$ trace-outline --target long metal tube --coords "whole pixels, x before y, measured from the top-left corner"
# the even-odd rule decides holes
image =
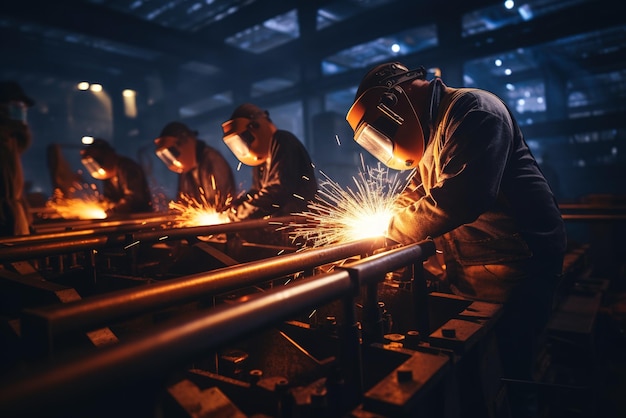
[[[177,240],[197,236],[207,236],[232,233],[249,230],[275,226],[275,227],[286,226],[300,218],[293,216],[219,224],[215,225],[180,228],[171,228],[131,233],[124,231],[104,232],[101,236],[97,231],[88,236],[68,237],[60,235],[38,241],[28,241],[8,246],[0,247],[0,258],[2,262],[22,260],[101,248],[134,243],[151,243],[159,241]]]
[[[73,228],[65,224],[61,224],[56,228],[51,228],[45,232],[38,232],[34,234],[0,238],[0,246],[13,246],[26,243],[36,244],[50,240],[62,240],[89,235],[100,234],[110,234],[152,228],[174,220],[173,215],[160,215],[151,217],[139,219],[114,221],[100,222],[93,222],[89,224],[85,224],[83,228]]]
[[[167,280],[138,287],[111,292],[64,304],[23,310],[22,331],[25,335],[44,332],[50,335],[71,331],[91,329],[106,325],[115,320],[199,299],[205,296],[229,291],[325,264],[357,255],[364,255],[384,246],[384,239],[369,239],[277,256],[269,259],[255,261],[192,275]]]
[[[357,293],[359,286],[381,278],[382,264],[389,271],[402,267],[404,261],[417,262],[416,255],[423,261],[430,255],[429,244],[418,244],[389,251],[387,263],[378,256],[366,258],[348,271],[340,270],[294,282],[286,286],[250,296],[247,301],[233,305],[221,305],[196,314],[190,319],[161,325],[135,339],[104,348],[84,357],[75,358],[60,364],[38,365],[33,370],[4,378],[0,386],[0,416],[24,415],[33,412],[43,415],[53,414],[58,407],[108,388],[147,379],[170,372],[174,367],[183,365],[194,357],[249,333],[271,325],[290,316],[341,297]]]
[[[119,218],[93,219],[73,220],[52,220],[47,222],[35,223],[33,228],[36,235],[69,231],[73,231],[77,232],[84,229],[96,229],[108,227],[130,227],[148,224],[161,223],[175,220],[175,215],[167,213],[151,212],[153,213],[129,214]]]

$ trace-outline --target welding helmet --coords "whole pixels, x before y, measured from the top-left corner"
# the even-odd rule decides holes
[[[421,159],[424,149],[424,134],[417,113],[406,92],[402,87],[403,83],[418,79],[425,80],[426,70],[422,66],[416,70],[411,70],[399,63],[388,63],[379,65],[367,73],[360,84],[356,94],[354,103],[348,112],[346,118],[354,132],[354,138],[356,142],[388,167],[398,170],[403,170],[415,168]]]
[[[224,142],[237,158],[241,162],[250,166],[257,166],[265,162],[269,155],[269,148],[270,140],[273,134],[271,121],[269,118],[269,113],[252,104],[246,103],[238,107],[232,114],[230,119],[222,124]]]
[[[21,122],[26,124],[27,120],[27,110],[34,105],[34,101],[29,97],[25,93],[19,84],[14,81],[0,81],[0,102],[4,116],[9,119]]]
[[[165,126],[161,132],[159,137],[155,139],[156,150],[156,154],[166,165],[170,170],[179,174],[188,172],[195,167],[197,163],[196,156],[196,140],[197,132],[193,131],[184,124],[179,122],[171,122]]]
[[[99,180],[104,180],[109,179],[116,174],[115,155],[115,151],[108,142],[102,139],[97,138],[89,145],[80,151],[81,157],[81,161],[92,177]]]

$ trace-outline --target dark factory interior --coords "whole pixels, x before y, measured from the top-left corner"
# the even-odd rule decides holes
[[[626,417],[626,242],[626,145],[626,92],[626,16],[619,0],[482,0],[429,2],[422,0],[19,0],[0,3],[1,52],[0,80],[16,82],[33,102],[26,116],[33,140],[19,156],[29,221],[28,233],[0,236],[0,417],[245,417],[266,418],[351,417],[513,418],[523,416],[512,399],[518,389],[532,388],[534,417]],[[556,199],[568,238],[563,264],[552,298],[552,308],[537,344],[532,380],[514,379],[501,371],[502,351],[496,341],[504,310],[501,303],[454,294],[438,286],[431,269],[442,250],[432,237],[405,245],[376,236],[341,236],[338,215],[365,216],[363,195],[380,192],[371,181],[359,182],[372,172],[394,198],[410,171],[385,170],[358,144],[347,118],[363,76],[376,65],[398,61],[411,70],[424,66],[426,81],[440,78],[448,87],[486,90],[501,98],[510,110]],[[265,110],[278,129],[291,131],[309,153],[322,201],[332,207],[311,218],[314,209],[233,221],[201,221],[191,216],[212,205],[180,200],[179,176],[155,150],[171,122],[181,122],[227,159],[239,195],[254,187],[256,168],[240,161],[225,140],[225,121],[236,121],[235,108],[249,102]],[[121,215],[90,215],[87,204],[102,200],[104,181],[90,174],[85,152],[90,139],[104,139],[119,154],[136,162],[146,175],[151,210]],[[521,309],[530,315],[537,307],[530,299]],[[355,210],[342,212],[344,201],[356,201]],[[324,236],[326,221],[333,229]]]

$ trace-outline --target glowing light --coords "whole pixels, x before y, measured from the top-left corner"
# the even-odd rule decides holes
[[[381,237],[385,235],[390,221],[397,209],[395,202],[398,195],[405,187],[413,171],[403,173],[408,175],[404,179],[398,171],[394,176],[389,176],[389,169],[379,163],[376,168],[363,166],[358,176],[353,178],[356,187],[354,190],[349,187],[344,188],[325,174],[321,173],[325,179],[321,181],[316,200],[308,205],[309,210],[298,215],[304,218],[303,223],[291,224],[292,232],[290,236],[293,240],[304,239],[306,243],[303,247],[316,247],[368,238]]]
[[[87,82],[79,82],[77,86],[78,89],[84,91],[88,89],[89,89],[89,83]]]
[[[104,219],[107,217],[106,213],[107,203],[99,200],[97,197],[92,197],[90,196],[84,199],[78,198],[66,198],[57,195],[57,196],[45,203],[47,207],[53,209],[64,219]]]
[[[94,141],[94,137],[90,136],[83,136],[81,139],[82,144],[87,145],[89,145],[93,143]]]
[[[513,8],[514,6],[514,1],[510,0],[506,0],[504,3],[505,8],[509,10]]]
[[[181,196],[182,201],[169,203],[169,208],[178,213],[175,218],[175,225],[179,227],[203,226],[227,223],[230,221],[226,213],[222,212],[217,212],[215,205],[208,203],[203,193],[201,202],[194,198],[186,195]]]
[[[391,47],[391,51],[394,53],[396,53],[400,52],[400,45],[396,43],[394,43]]]
[[[90,90],[93,92],[101,92],[103,89],[102,85],[98,84],[93,84],[90,86]]]

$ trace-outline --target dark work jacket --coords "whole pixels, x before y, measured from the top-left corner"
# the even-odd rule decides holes
[[[270,149],[269,156],[266,162],[252,169],[252,187],[239,200],[234,206],[238,219],[258,219],[267,216],[285,216],[307,210],[308,203],[314,199],[317,188],[317,182],[310,157],[305,147],[292,133],[282,130],[277,130],[270,142]]]
[[[150,191],[145,174],[141,166],[137,163],[129,158],[119,155],[117,155],[116,175],[109,179],[103,181],[103,195],[114,206],[107,211],[112,214],[122,214],[148,212],[152,211],[152,204]]]
[[[219,151],[209,146],[200,140],[196,140],[196,147],[197,167],[188,172],[180,175],[178,188],[179,196],[184,195],[193,198],[200,204],[204,202],[220,211],[225,208],[226,200],[234,196],[236,194],[234,176],[231,167]]]
[[[446,262],[463,268],[470,266],[540,262],[561,259],[566,247],[565,226],[554,196],[537,163],[523,138],[521,131],[507,107],[498,97],[486,91],[475,89],[461,89],[449,111],[451,92],[458,89],[448,89],[431,123],[430,136],[422,159],[411,182],[397,201],[402,209],[392,220],[389,230],[390,238],[405,244],[431,237],[443,242],[446,249],[452,249],[445,256]]]

